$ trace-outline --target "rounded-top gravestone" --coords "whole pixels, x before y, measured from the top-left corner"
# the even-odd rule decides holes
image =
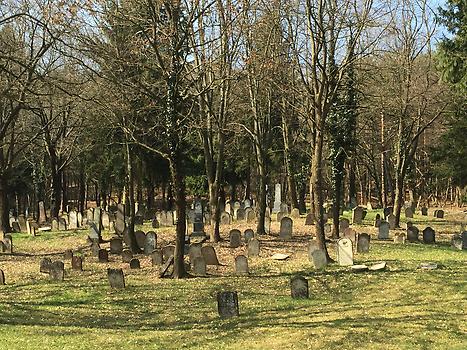
[[[426,227],[423,231],[423,242],[426,244],[434,244],[435,242],[435,231],[430,227]]]
[[[241,244],[241,232],[237,229],[233,229],[232,231],[231,229],[229,236],[230,238],[229,243],[229,247],[232,248],[236,248],[240,246]]]
[[[309,292],[308,283],[307,279],[302,276],[294,276],[293,278],[292,276],[290,283],[291,293],[291,297],[295,299],[302,298],[309,298]]]
[[[287,217],[283,217],[280,222],[280,232],[279,237],[282,239],[290,239],[292,238],[293,228],[293,222],[291,218]]]

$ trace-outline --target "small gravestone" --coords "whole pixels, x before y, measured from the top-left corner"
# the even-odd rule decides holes
[[[408,218],[413,218],[414,213],[413,212],[412,208],[410,207],[408,208],[406,208],[405,211],[405,217]]]
[[[52,280],[59,281],[63,281],[64,279],[64,263],[61,261],[55,261],[50,265],[49,274],[49,275]]]
[[[140,269],[140,263],[139,259],[135,258],[133,258],[132,260],[131,258],[129,265],[130,265],[130,269]]]
[[[227,292],[218,292],[217,297],[218,311],[220,318],[227,318],[239,316],[239,312],[238,297],[237,292],[225,291]]]
[[[0,285],[5,285],[5,276],[3,270],[0,270]]]
[[[150,255],[157,245],[157,235],[155,232],[151,231],[146,234],[146,237],[144,245],[144,254],[146,255]]]
[[[415,226],[409,226],[406,231],[407,235],[406,238],[408,242],[413,243],[418,242],[419,240],[419,229]]]
[[[291,292],[291,296],[293,299],[308,298],[309,298],[309,292],[308,283],[307,279],[302,276],[295,276],[291,278],[290,284]]]
[[[340,232],[344,232],[350,225],[350,221],[346,218],[344,218],[339,220],[339,230]]]
[[[435,242],[435,231],[430,227],[426,227],[423,231],[423,242],[426,244],[434,244]]]
[[[152,266],[159,266],[163,264],[163,259],[162,250],[160,249],[155,249],[151,254],[151,258]]]
[[[325,268],[327,265],[327,259],[325,251],[321,249],[317,249],[311,252],[311,262],[312,262],[315,269],[319,270]]]
[[[240,209],[237,210],[236,215],[236,219],[239,221],[244,221],[246,218],[245,210],[240,208]]]
[[[100,249],[98,253],[98,261],[101,263],[105,263],[109,262],[108,251],[105,249]]]
[[[229,245],[230,248],[236,248],[240,246],[241,244],[241,233],[239,230],[235,229],[233,229],[232,231],[231,229],[229,236],[230,236]]]
[[[245,209],[245,214],[247,222],[248,223],[254,223],[256,220],[256,216],[255,212],[252,208],[249,208]]]
[[[202,255],[206,263],[206,265],[220,265],[214,247],[210,246],[205,246],[201,248]]]
[[[230,225],[231,223],[231,215],[227,212],[222,212],[220,218],[220,224],[223,225]]]
[[[202,256],[198,256],[194,258],[192,262],[192,271],[194,275],[203,276],[207,275],[206,274],[206,263],[203,257]]]
[[[290,215],[291,218],[296,219],[300,218],[300,212],[298,208],[293,208]]]
[[[12,236],[9,234],[5,234],[3,240],[2,239],[3,252],[6,253],[12,254],[13,252],[13,247]]]
[[[237,275],[245,275],[249,274],[248,260],[246,256],[242,255],[235,257],[235,271]]]
[[[113,237],[115,238],[111,238],[110,243],[110,253],[113,254],[121,254],[123,250],[123,241],[121,238],[117,238]]]
[[[251,257],[255,257],[259,256],[260,250],[260,243],[258,239],[254,238],[252,238],[248,243],[248,256]]]
[[[169,246],[164,246],[162,249],[163,256],[163,260],[166,261],[171,257],[173,257],[175,252],[175,246],[171,245],[167,245]]]
[[[290,239],[292,238],[293,226],[293,222],[291,218],[287,217],[283,217],[280,222],[280,233],[279,235],[280,239]]]
[[[125,263],[129,263],[133,257],[133,255],[132,251],[128,249],[124,249],[121,254],[122,258],[122,261]]]
[[[428,208],[424,207],[421,208],[421,213],[423,216],[427,216],[428,214]]]
[[[362,233],[358,235],[357,246],[357,252],[360,253],[367,253],[369,252],[370,240],[370,235],[366,233]]]
[[[313,262],[313,260],[312,256],[313,252],[321,249],[319,245],[318,241],[314,240],[312,240],[308,243],[307,247],[308,257],[310,262]]]
[[[157,218],[155,218],[153,219],[151,224],[152,228],[156,229],[160,227],[160,223]]]
[[[53,231],[58,231],[59,229],[58,221],[55,219],[53,219],[51,223],[52,232]]]
[[[58,227],[59,231],[66,231],[67,229],[67,223],[65,218],[64,217],[60,217],[58,220]]]
[[[387,217],[387,221],[389,224],[389,229],[391,229],[391,230],[396,228],[396,219],[395,215],[391,214],[390,213]]]
[[[346,238],[342,238],[337,241],[337,256],[338,262],[340,266],[344,266],[353,265],[353,253],[352,242],[350,239]]]
[[[406,234],[405,234],[402,232],[396,232],[394,236],[394,243],[399,244],[405,244],[406,238]]]
[[[463,249],[462,238],[459,234],[455,234],[451,239],[451,245],[454,249],[461,250]]]
[[[64,254],[64,260],[71,260],[73,257],[73,251],[70,249],[69,249],[65,251]]]
[[[381,224],[382,220],[381,221],[381,216],[378,212],[378,214],[376,214],[375,218],[374,227],[378,228]]]
[[[388,222],[384,221],[382,221],[378,229],[378,239],[384,240],[389,239],[390,226]]]
[[[137,230],[139,231],[135,231],[135,236],[137,244],[140,249],[144,249],[144,247],[146,239],[146,235],[143,231]]]
[[[116,269],[108,268],[107,270],[109,283],[111,288],[116,289],[124,289],[125,287],[125,281],[123,271],[122,269]]]
[[[352,223],[355,224],[362,224],[364,208],[357,206],[352,211]]]
[[[244,231],[244,237],[245,243],[248,243],[253,237],[254,239],[254,231],[252,229],[248,229]]]
[[[77,271],[81,271],[83,270],[82,266],[83,260],[81,256],[73,256],[72,259],[72,269]]]
[[[100,248],[100,244],[95,241],[94,240],[91,244],[90,251],[91,249],[91,255],[94,257],[98,257],[99,252]]]
[[[46,257],[46,258],[41,259],[40,264],[40,272],[43,273],[49,273],[50,269],[50,267],[52,264],[52,263],[51,259]]]
[[[305,225],[314,225],[315,221],[315,218],[313,213],[308,213],[305,220]]]

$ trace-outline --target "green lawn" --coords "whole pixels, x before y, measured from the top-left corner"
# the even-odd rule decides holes
[[[69,260],[65,263],[66,277],[64,283],[52,282],[38,271],[40,256],[0,256],[0,268],[5,271],[7,285],[0,287],[0,349],[254,349],[467,349],[466,297],[467,287],[467,256],[465,251],[454,251],[445,241],[432,246],[420,244],[395,245],[391,242],[382,243],[374,241],[369,254],[355,256],[356,264],[386,260],[389,266],[385,272],[352,273],[346,268],[333,265],[323,272],[315,272],[306,258],[306,243],[300,243],[296,253],[286,262],[271,261],[265,256],[250,260],[251,277],[235,277],[229,267],[211,270],[212,277],[181,280],[159,279],[155,268],[150,267],[148,258],[142,258],[143,269],[137,271],[124,268],[128,288],[118,291],[110,290],[106,276],[106,266],[125,267],[115,255],[110,264],[99,264],[89,257],[84,263],[85,272],[71,272]],[[57,252],[62,247],[84,245],[85,232],[44,234],[35,238],[19,235],[14,236],[19,251]],[[241,317],[224,320],[218,318],[216,293],[221,290],[238,290]],[[289,280],[296,273],[302,273],[309,280],[310,300],[294,300],[290,298]],[[418,270],[419,263],[428,261],[439,263],[439,269],[432,271]]]

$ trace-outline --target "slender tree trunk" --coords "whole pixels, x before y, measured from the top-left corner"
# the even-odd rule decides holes
[[[9,202],[7,188],[7,182],[4,174],[1,174],[0,177],[0,229],[3,233],[7,233],[11,232],[11,228],[9,222]]]
[[[129,219],[127,227],[129,239],[130,239],[130,248],[132,252],[136,254],[141,252],[136,240],[135,231],[135,205],[134,176],[133,161],[132,150],[127,140],[125,143],[126,157],[127,179],[127,187],[128,189],[126,199],[129,205],[129,213],[128,217]]]
[[[84,165],[80,161],[79,180],[79,189],[78,208],[79,212],[83,213],[86,209],[86,181],[84,169]]]

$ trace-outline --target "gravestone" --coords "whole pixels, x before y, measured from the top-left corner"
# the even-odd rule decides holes
[[[107,211],[102,211],[101,216],[102,227],[107,230],[110,230],[110,218],[109,213],[105,212]]]
[[[237,216],[236,214],[237,221],[244,221],[246,218],[245,210],[240,208],[240,209],[237,210]]]
[[[73,210],[69,212],[69,228],[70,230],[74,230],[78,229],[78,221],[77,212]]]
[[[467,231],[463,231],[461,235],[462,239],[462,249],[465,250],[467,249]]]
[[[50,269],[50,267],[52,264],[52,262],[50,258],[47,257],[40,260],[40,272],[43,273],[49,273]]]
[[[89,208],[86,212],[86,218],[88,223],[93,221],[94,217],[94,208]]]
[[[18,217],[18,222],[20,226],[21,230],[21,232],[27,232],[26,221],[25,215],[21,214]]]
[[[357,206],[352,211],[352,224],[362,224],[364,208]]]
[[[246,229],[244,232],[244,237],[245,243],[248,243],[253,237],[254,239],[254,231],[251,229]]]
[[[57,220],[55,219],[53,219],[51,223],[52,232],[53,231],[58,231],[59,229],[59,224]]]
[[[382,220],[381,221],[381,216],[378,212],[378,214],[376,214],[375,219],[374,227],[378,228],[381,224]]]
[[[65,251],[64,254],[64,260],[71,260],[73,257],[73,251],[70,249],[69,249]]]
[[[423,231],[423,243],[428,244],[434,244],[435,242],[435,231],[430,227],[426,227]]]
[[[326,237],[328,237],[332,235],[332,228],[331,224],[327,223],[325,223],[324,226],[324,233]]]
[[[442,210],[435,210],[434,214],[435,218],[442,218],[440,219],[444,218],[444,211]]]
[[[43,201],[39,201],[38,203],[39,215],[39,223],[42,224],[47,222],[47,218],[45,209],[45,205]]]
[[[101,263],[105,263],[109,262],[108,253],[109,252],[105,249],[99,249],[98,256],[98,261]]]
[[[291,292],[291,296],[293,299],[308,298],[309,298],[309,292],[308,283],[307,279],[302,276],[295,276],[291,278],[290,284]]]
[[[100,234],[102,227],[102,214],[101,216],[102,211],[100,207],[96,207],[95,209],[94,207],[93,220],[93,221],[96,225]]]
[[[315,221],[315,218],[313,213],[308,213],[305,220],[305,225],[314,225]]]
[[[82,266],[83,262],[83,258],[80,256],[73,256],[72,259],[72,269],[77,271],[81,271],[83,270]]]
[[[254,238],[252,238],[248,243],[248,256],[251,257],[255,257],[259,256],[260,250],[260,243],[258,239]]]
[[[110,241],[110,253],[113,254],[121,254],[123,250],[123,241],[121,238],[117,237],[113,237]]]
[[[125,205],[121,203],[117,205],[117,209],[115,226],[115,230],[117,234],[122,235],[124,232],[126,228],[125,215]]]
[[[293,208],[290,215],[292,217],[290,218],[296,219],[300,218],[300,212],[298,208]]]
[[[421,210],[421,215],[426,216],[428,215],[428,208],[424,207],[422,207]]]
[[[287,217],[283,217],[280,222],[280,229],[279,238],[282,239],[286,240],[288,239],[292,239],[293,227],[293,222],[291,218]]]
[[[352,242],[350,239],[346,238],[342,238],[337,241],[337,256],[338,262],[340,266],[346,266],[353,265],[353,253]]]
[[[357,246],[357,252],[360,253],[367,253],[369,252],[370,240],[370,235],[366,233],[362,233],[358,235]]]
[[[59,281],[63,281],[64,279],[64,263],[61,261],[54,261],[50,266],[49,271],[49,275],[52,280]]]
[[[271,230],[271,218],[269,217],[265,217],[264,222],[265,233],[268,234],[270,234]]]
[[[406,235],[405,234],[401,232],[396,232],[394,236],[394,243],[399,244],[405,244],[406,239]]]
[[[227,201],[225,204],[225,212],[227,212],[230,216],[233,212],[233,209],[231,205],[230,201]]]
[[[343,237],[348,238],[352,241],[353,248],[354,246],[355,248],[357,241],[357,235],[356,231],[349,227],[343,231]]]
[[[325,268],[327,265],[327,259],[325,251],[321,249],[317,249],[311,252],[311,260],[315,269],[319,270]]]
[[[249,273],[248,261],[247,257],[243,255],[240,255],[235,258],[235,271],[237,275],[248,275]]]
[[[137,244],[140,249],[144,249],[144,247],[146,240],[146,235],[143,231],[139,230],[137,231],[135,231],[135,236]]]
[[[134,258],[132,259],[131,259],[129,263],[130,267],[130,269],[140,269],[140,263],[139,259],[135,258]]]
[[[275,185],[274,206],[272,210],[273,213],[282,211],[281,210],[281,202],[282,204],[281,197],[281,185],[282,184],[278,183],[276,184]]]
[[[237,292],[223,291],[225,292],[218,292],[217,295],[218,313],[221,318],[227,318],[239,316],[239,312],[238,297]]]
[[[13,252],[13,247],[12,236],[9,234],[5,234],[3,239],[1,243],[2,243],[2,252],[5,253],[12,254]]]
[[[205,261],[203,257],[201,256],[196,256],[192,261],[192,266],[193,264],[192,271],[194,275],[202,276],[205,276],[207,271],[207,266]]]
[[[414,243],[419,241],[419,229],[415,226],[411,226],[406,229],[407,236],[408,237],[406,237],[409,242]]]
[[[382,221],[378,229],[378,239],[385,240],[385,239],[389,239],[390,226],[388,222],[384,221]]]
[[[221,214],[220,221],[221,225],[230,225],[231,223],[231,215],[227,212],[222,212]]]
[[[239,230],[235,229],[234,229],[230,231],[229,236],[230,237],[229,242],[229,247],[232,248],[236,248],[240,246],[241,244],[241,233]]]
[[[413,218],[414,213],[413,212],[412,208],[410,207],[408,208],[406,208],[405,211],[405,217],[408,218]]]
[[[93,240],[99,241],[100,239],[100,230],[95,222],[90,222],[89,225],[90,229],[89,233],[89,237]]]
[[[58,217],[58,227],[59,231],[66,231],[67,229],[67,223],[65,218],[64,217],[60,217],[59,219]]]
[[[394,229],[396,228],[396,219],[395,215],[391,214],[390,213],[387,217],[387,221],[389,225],[389,229],[393,230]]]
[[[411,221],[407,221],[406,224],[406,229],[413,226],[413,223]]]
[[[196,237],[205,237],[206,235],[204,231],[204,219],[203,208],[201,200],[198,199],[194,201],[194,210],[193,227],[193,231],[191,235],[191,236]]]
[[[457,234],[455,234],[451,239],[451,245],[454,249],[461,250],[463,249],[462,242],[463,244],[461,235]]]
[[[157,245],[157,235],[155,232],[151,231],[147,233],[146,236],[144,247],[144,254],[146,255],[150,255]]]
[[[116,269],[108,268],[107,270],[108,276],[108,280],[111,288],[116,289],[124,289],[125,287],[125,281],[123,271],[122,269]]]
[[[12,223],[12,231],[15,233],[19,233],[21,232],[21,228],[20,227],[19,222],[15,221],[13,222]]]
[[[319,245],[317,240],[311,239],[307,245],[307,249],[308,257],[310,262],[313,262],[312,255],[313,252],[321,249]]]
[[[203,246],[201,252],[202,250],[202,255],[206,263],[206,265],[220,265],[214,247],[210,246]]]
[[[125,263],[129,263],[133,257],[133,255],[132,251],[128,249],[124,249],[121,254],[122,258],[122,261]]]
[[[349,228],[350,224],[350,221],[346,218],[344,218],[339,220],[339,232],[344,232],[345,229]]]
[[[98,257],[100,248],[100,245],[95,241],[94,240],[91,244],[90,251],[91,249],[91,255],[94,257]]]
[[[160,223],[157,218],[155,218],[153,219],[151,224],[152,228],[156,229],[160,227]]]
[[[189,246],[188,254],[189,258],[189,261],[193,264],[195,258],[200,257],[202,257],[202,243],[194,243]]]
[[[282,219],[283,218],[287,216],[287,213],[285,212],[276,212],[278,213],[274,213],[275,218],[277,222],[280,222]]]
[[[392,215],[393,209],[393,207],[385,207],[383,211],[385,220],[387,220],[387,218],[391,213]]]
[[[175,246],[171,245],[167,245],[162,248],[163,260],[166,261],[170,259],[170,257],[173,257],[175,252]]]
[[[152,266],[159,266],[163,264],[163,257],[162,250],[160,249],[155,249],[151,254],[151,258]]]
[[[250,207],[249,206],[246,210],[245,208],[245,214],[247,222],[248,223],[254,223],[256,220],[256,215],[254,210]]]
[[[0,285],[5,285],[5,278],[4,271],[2,270],[0,270]]]

